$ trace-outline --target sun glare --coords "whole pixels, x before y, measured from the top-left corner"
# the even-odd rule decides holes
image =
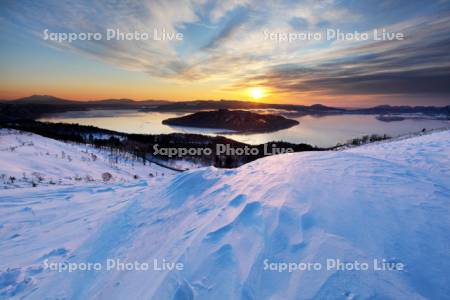
[[[263,98],[265,96],[265,92],[263,88],[258,87],[254,87],[249,90],[249,93],[252,98],[257,99]]]

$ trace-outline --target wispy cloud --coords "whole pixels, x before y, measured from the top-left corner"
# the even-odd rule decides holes
[[[270,66],[262,74],[245,78],[236,83],[231,87],[238,88],[243,88],[256,83],[270,87],[275,90],[296,94],[315,92],[319,94],[359,94],[363,95],[372,94],[440,94],[449,97],[450,93],[450,34],[450,18],[446,15],[435,15],[432,19],[420,17],[407,22],[400,22],[387,27],[388,30],[405,32],[407,38],[403,41],[380,41],[363,43],[337,42],[324,49],[318,50],[313,54],[287,63],[281,63]]]
[[[15,1],[5,0],[1,5],[0,17],[5,21],[12,23],[41,39],[42,31],[47,28],[54,32],[104,32],[108,28],[117,28],[124,32],[150,31],[157,27],[171,32],[180,31],[190,33],[190,37],[181,42],[157,41],[79,41],[64,45],[48,42],[49,46],[57,47],[109,63],[124,69],[140,71],[156,77],[179,81],[222,81],[222,89],[242,89],[257,83],[266,86],[275,92],[298,94],[324,94],[430,94],[449,95],[450,59],[448,50],[450,45],[450,3],[446,0],[414,1],[400,0],[396,1],[304,0],[300,1],[212,0],[177,0],[77,1],[59,0],[33,1],[29,0]],[[364,32],[379,27],[406,33],[406,41],[328,42],[306,42],[280,43],[264,40],[263,29],[271,32],[316,31],[326,27]]]

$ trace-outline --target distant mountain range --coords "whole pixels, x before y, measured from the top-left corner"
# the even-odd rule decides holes
[[[95,100],[79,101],[73,100],[69,100],[47,95],[32,95],[32,96],[21,98],[14,100],[0,100],[0,104],[29,104],[52,105],[72,105],[105,106],[127,106],[140,107],[161,105],[170,103],[170,101],[162,100],[149,100],[137,101],[129,99],[113,99]]]
[[[312,115],[349,114],[374,114],[379,115],[402,114],[422,114],[430,116],[440,116],[444,118],[450,118],[450,105],[442,107],[428,106],[396,106],[384,105],[367,108],[343,108],[331,107],[318,104],[309,106],[290,104],[281,104],[259,103],[247,101],[229,100],[207,100],[185,101],[177,102],[165,100],[151,100],[137,101],[129,99],[110,99],[86,101],[81,101],[69,100],[47,95],[35,95],[14,100],[0,100],[0,120],[4,120],[8,121],[13,120],[25,119],[29,120],[38,118],[46,114],[95,109],[138,109],[143,111],[186,112],[194,112],[204,110],[233,109],[249,109],[284,110],[283,114],[291,116]]]
[[[0,100],[0,121],[29,120],[36,119],[46,114],[59,113],[70,111],[81,111],[95,109],[108,109],[112,110],[133,109],[146,109],[155,108],[162,105],[171,103],[169,101],[161,100],[152,100],[136,101],[129,99],[110,99],[86,101],[81,101],[69,100],[46,95],[34,95],[14,100]]]

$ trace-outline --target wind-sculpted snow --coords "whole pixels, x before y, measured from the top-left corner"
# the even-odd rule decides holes
[[[445,131],[400,141],[371,145],[339,152],[315,152],[272,156],[232,170],[209,168],[185,172],[158,184],[150,184],[145,181],[95,186],[49,187],[4,190],[0,196],[1,233],[0,238],[0,294],[2,298],[57,299],[367,299],[444,299],[450,295],[450,238],[448,233],[450,229],[450,131]],[[155,259],[183,263],[183,271],[120,271],[116,270],[60,272],[45,269],[42,262],[46,259],[58,262],[103,262],[109,258],[132,262],[151,262]],[[265,262],[325,263],[327,259],[339,259],[345,262],[371,262],[375,259],[404,264],[404,270],[385,271],[318,270],[283,272],[265,269]]]

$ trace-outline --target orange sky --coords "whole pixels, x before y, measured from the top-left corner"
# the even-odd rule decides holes
[[[327,105],[365,107],[383,104],[396,105],[450,105],[450,96],[448,65],[450,59],[447,45],[450,28],[450,19],[443,13],[450,5],[448,1],[431,0],[427,1],[410,1],[407,10],[391,1],[367,4],[351,1],[288,1],[280,3],[268,2],[231,1],[228,5],[221,5],[219,1],[206,5],[204,1],[180,1],[175,12],[170,5],[160,5],[153,1],[139,1],[139,10],[133,5],[127,4],[78,1],[76,5],[62,1],[44,1],[25,3],[18,1],[5,1],[0,10],[0,99],[13,99],[38,94],[77,100],[90,100],[114,98],[125,98],[138,100],[159,99],[179,101],[184,100],[244,100],[277,103],[308,104],[320,103]],[[306,32],[315,33],[324,24],[332,28],[363,31],[384,27],[390,30],[400,30],[407,37],[400,41],[384,41],[374,40],[354,41],[326,40],[290,42],[268,39],[266,33],[279,34]],[[141,32],[163,27],[168,32],[184,34],[183,41],[130,40],[123,41],[111,40],[61,42],[45,39],[42,32],[82,32],[86,30],[104,32],[112,26],[124,30],[130,28]],[[266,93],[261,97],[252,97],[249,88],[262,87]]]

